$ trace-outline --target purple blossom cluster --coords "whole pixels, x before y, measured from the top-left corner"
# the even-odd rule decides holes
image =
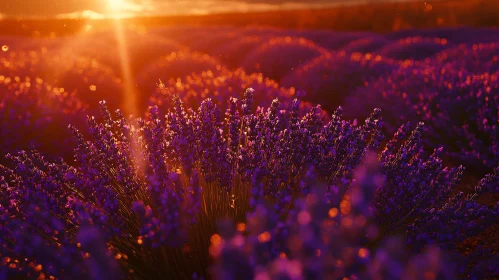
[[[0,171],[2,198],[0,202],[0,222],[3,240],[0,255],[4,260],[1,272],[35,278],[42,275],[65,278],[81,275],[118,279],[120,274],[139,279],[164,277],[201,279],[209,276],[210,256],[222,261],[213,272],[224,279],[237,279],[260,275],[261,279],[274,279],[286,274],[293,279],[339,277],[399,278],[412,273],[425,273],[450,279],[455,270],[440,263],[439,251],[431,246],[436,245],[448,250],[453,260],[460,264],[462,275],[473,274],[473,264],[488,265],[482,261],[490,257],[484,248],[469,256],[461,256],[455,247],[466,238],[478,234],[497,217],[498,204],[492,207],[481,206],[475,200],[480,194],[497,191],[499,169],[484,178],[469,197],[453,191],[463,172],[463,167],[447,168],[441,161],[442,148],[428,155],[422,150],[424,125],[420,123],[412,132],[408,126],[401,127],[391,140],[383,144],[381,111],[377,108],[362,125],[342,119],[342,108],[337,109],[325,123],[320,106],[313,107],[306,114],[300,113],[300,101],[295,98],[288,107],[275,98],[267,109],[255,105],[255,90],[248,88],[241,99],[231,98],[224,113],[210,97],[204,100],[197,110],[184,107],[182,100],[176,96],[166,112],[151,106],[148,119],[126,119],[119,110],[112,115],[105,102],[100,102],[102,118],[88,117],[90,139],[86,138],[75,127],[70,126],[77,144],[74,167],[60,161],[48,161],[35,152],[21,152],[9,157],[12,168],[2,167]],[[226,218],[248,230],[246,235],[239,235],[226,223],[216,224]],[[402,234],[401,244],[388,238],[393,234]],[[263,206],[269,201],[273,207]]]

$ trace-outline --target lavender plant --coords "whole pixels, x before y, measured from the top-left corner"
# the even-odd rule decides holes
[[[122,87],[121,82],[112,69],[100,63],[96,60],[92,58],[75,55],[71,53],[70,49],[63,52],[56,48],[52,49],[45,49],[35,51],[23,51],[13,52],[9,51],[4,54],[0,54],[0,75],[13,78],[18,76],[23,82],[27,77],[33,79],[40,78],[49,84],[69,92],[75,92],[81,100],[88,104],[98,104],[99,98],[106,97],[112,106],[117,108],[121,106],[122,95],[121,92]]]
[[[392,41],[384,37],[373,37],[371,38],[364,38],[352,41],[342,48],[342,50],[348,53],[357,52],[366,53],[370,53],[378,51],[378,50],[386,45]]]
[[[247,55],[253,50],[269,39],[269,35],[262,35],[260,36],[255,35],[251,36],[236,37],[237,38],[225,43],[217,48],[212,50],[211,54],[215,57],[219,57],[226,65],[232,68],[236,68],[239,67]]]
[[[242,63],[242,67],[248,72],[260,72],[264,74],[264,76],[278,81],[288,73],[294,69],[314,58],[328,54],[328,50],[324,48],[317,46],[314,42],[304,38],[286,37],[278,37],[270,40],[252,51]]]
[[[281,84],[286,87],[294,87],[298,90],[304,90],[307,94],[305,99],[316,104],[322,104],[326,110],[333,111],[340,104],[344,97],[348,96],[355,88],[363,86],[369,80],[374,79],[392,71],[393,68],[398,67],[398,63],[384,59],[378,55],[368,54],[339,52],[318,57],[295,69],[292,72],[282,79]]]
[[[448,48],[452,46],[450,42],[446,39],[435,38],[413,37],[409,37],[386,45],[378,51],[381,56],[399,60],[411,59],[418,60],[423,60],[433,56],[439,52]]]
[[[199,73],[205,71],[211,71],[215,73],[223,69],[224,68],[217,59],[203,53],[183,51],[179,51],[160,58],[152,63],[149,64],[139,71],[136,78],[138,88],[144,97],[150,96],[156,89],[160,81],[167,81],[170,79],[183,78],[193,73]]]
[[[282,215],[277,207],[271,207],[272,203],[280,204],[283,197],[278,197],[276,202],[259,199],[247,217],[247,224],[238,224],[236,228],[221,227],[220,234],[213,235],[211,239],[210,253],[215,257],[216,261],[213,271],[215,279],[398,279],[456,279],[455,269],[445,258],[440,249],[430,246],[422,254],[412,255],[406,249],[402,238],[388,237],[379,248],[370,246],[369,242],[376,238],[379,231],[372,215],[371,201],[383,182],[383,177],[376,159],[368,156],[362,166],[357,168],[350,189],[332,194],[327,188],[327,184],[315,181],[312,174],[302,183],[315,185],[311,193],[295,202],[294,206],[286,215]]]
[[[339,50],[346,45],[356,40],[363,38],[373,38],[381,35],[369,32],[337,32],[326,30],[305,30],[303,31],[298,31],[292,32],[293,36],[302,37],[312,41],[319,46],[323,47],[329,50]]]
[[[207,278],[210,260],[209,246],[218,221],[227,219],[237,223],[260,222],[262,199],[273,201],[275,216],[265,215],[270,219],[289,216],[302,220],[321,219],[320,211],[308,215],[300,212],[312,209],[297,200],[312,193],[317,179],[324,183],[319,188],[333,204],[340,203],[337,211],[372,216],[372,221],[379,230],[365,246],[376,248],[386,236],[401,232],[413,251],[420,252],[425,245],[435,243],[452,251],[456,244],[468,236],[481,233],[483,224],[492,222],[497,215],[497,208],[479,207],[475,200],[478,195],[497,187],[498,177],[496,173],[484,178],[470,197],[450,193],[462,174],[462,168],[445,168],[440,159],[441,149],[428,156],[421,150],[423,125],[419,124],[411,134],[406,126],[400,130],[378,155],[381,181],[365,195],[359,195],[353,173],[368,153],[381,147],[382,136],[380,110],[376,109],[363,126],[341,119],[341,109],[336,110],[329,122],[324,123],[319,105],[304,115],[299,114],[300,102],[296,99],[284,111],[276,98],[267,109],[255,108],[255,90],[247,89],[241,100],[232,99],[225,115],[211,99],[206,99],[197,110],[185,109],[181,100],[175,97],[173,106],[163,116],[156,107],[151,107],[149,119],[126,119],[118,110],[114,118],[102,101],[102,121],[88,117],[90,140],[86,140],[76,128],[71,127],[78,145],[75,151],[76,165],[72,167],[62,162],[48,162],[35,152],[10,156],[13,168],[1,167],[2,207],[0,221],[4,246],[0,247],[0,256],[19,261],[12,269],[26,276],[31,262],[38,267],[35,274],[66,278],[77,273],[99,273],[106,265],[100,258],[109,253],[116,259],[127,278],[146,279],[162,277],[185,278]],[[294,236],[307,237],[308,223],[288,223],[289,229],[277,226],[278,234],[258,232],[258,239],[279,241],[275,251],[265,241],[260,246],[265,254],[259,256],[262,263],[268,263],[285,250],[304,256],[298,260],[309,264],[308,248],[293,248],[291,244],[278,244]],[[89,224],[102,234],[79,239],[76,232]],[[335,269],[329,264],[316,268],[326,274]],[[324,242],[325,252],[336,252],[330,248],[338,243]],[[90,249],[92,245],[107,242],[107,249]],[[347,268],[354,273],[365,273],[355,266]],[[255,210],[258,215],[246,218],[246,213]],[[17,222],[22,224],[23,234],[19,235]],[[380,265],[374,267],[374,275],[379,275]],[[371,208],[359,207],[372,200]],[[323,233],[336,232],[334,226]],[[257,230],[259,226],[248,226],[249,230]],[[470,264],[476,259],[465,259]]]
[[[70,142],[63,139],[71,139],[71,134],[65,129],[69,123],[83,125],[85,121],[80,117],[86,108],[74,92],[68,92],[50,85],[39,78],[33,79],[27,77],[22,79],[17,76],[13,77],[0,75],[0,149],[1,153],[15,152],[25,149],[35,148],[45,153],[60,156],[67,156],[72,157],[72,150]],[[0,162],[5,162],[3,157]]]
[[[450,67],[463,68],[468,71],[479,74],[482,73],[490,73],[499,71],[498,63],[499,59],[499,37],[496,42],[486,43],[478,43],[470,46],[463,44],[456,47],[445,50],[436,55],[437,63],[452,65]]]
[[[294,98],[299,98],[304,96],[305,92],[298,92],[293,88],[284,88],[274,81],[265,77],[260,73],[247,74],[240,68],[233,71],[223,69],[217,73],[210,71],[205,71],[201,73],[194,73],[183,78],[171,79],[159,86],[149,99],[148,105],[157,107],[164,112],[169,107],[174,96],[178,96],[187,107],[198,108],[204,99],[208,97],[224,112],[233,102],[226,102],[232,97],[237,96],[247,88],[251,87],[255,90],[254,101],[254,105],[264,107],[268,107],[272,100],[269,100],[268,95],[274,96],[279,98],[280,102],[288,106],[292,102]],[[300,102],[301,110],[307,111],[314,106],[305,102]]]
[[[197,51],[196,46],[203,48],[202,47],[202,42],[206,40],[210,41],[213,36],[214,42],[228,34],[228,37],[233,37],[229,34],[233,34],[240,31],[240,28],[232,26],[198,26],[194,25],[190,26],[188,25],[186,26],[181,26],[168,28],[168,30],[163,29],[164,32],[161,32],[160,35],[167,38],[172,38],[195,51]]]
[[[223,32],[219,32],[213,33],[208,36],[197,37],[195,41],[189,44],[189,48],[199,52],[211,54],[216,51],[223,46],[233,41],[238,39],[240,34],[237,29],[230,29]]]
[[[122,104],[123,99],[122,88],[122,81],[111,68],[90,57],[76,56],[70,53],[55,51],[50,54],[46,53],[42,56],[40,62],[34,66],[33,75],[39,77],[52,84],[69,91],[77,91],[78,97],[87,104],[97,104],[100,98],[105,97],[113,108],[119,108]],[[95,108],[94,112],[98,112],[98,108]]]
[[[403,29],[386,34],[386,38],[400,40],[409,37],[420,37],[433,38],[437,37],[442,39],[446,39],[455,44],[471,44],[492,42],[489,40],[497,41],[499,34],[496,28],[485,28],[467,27],[461,26],[463,27],[452,27],[430,28],[423,28]]]
[[[115,29],[103,32],[99,32],[92,34],[94,42],[104,43],[108,46],[105,50],[99,49],[90,56],[95,58],[100,62],[111,67],[116,73],[120,73],[122,69],[123,58],[118,50],[122,47],[126,48],[127,60],[128,66],[134,74],[147,65],[154,62],[159,58],[169,55],[173,52],[185,50],[185,46],[171,39],[154,34],[150,34],[139,30],[127,30],[125,29],[121,38],[117,37]]]
[[[498,89],[497,73],[485,74],[474,74],[449,65],[439,66],[433,65],[427,66],[417,66],[401,67],[386,78],[382,77],[363,88],[359,88],[346,102],[346,106],[354,112],[361,113],[362,108],[378,105],[389,110],[389,123],[393,125],[401,121],[416,121],[421,118],[429,125],[428,145],[433,148],[441,143],[446,145],[448,155],[455,161],[464,163],[469,168],[474,167],[475,171],[490,170],[499,165],[497,151],[498,140],[497,129],[497,97],[495,93]]]

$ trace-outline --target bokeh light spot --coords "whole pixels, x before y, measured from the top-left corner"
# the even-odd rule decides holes
[[[267,231],[264,232],[258,235],[258,241],[261,243],[268,242],[270,240],[271,236],[269,232]]]

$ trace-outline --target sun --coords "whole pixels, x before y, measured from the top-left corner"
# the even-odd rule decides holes
[[[114,14],[125,11],[129,3],[126,2],[126,0],[107,0],[107,5],[110,12]]]

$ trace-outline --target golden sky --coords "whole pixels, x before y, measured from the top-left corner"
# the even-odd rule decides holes
[[[342,3],[362,2],[367,0],[0,0],[0,17],[52,17],[69,17],[73,18],[82,17],[96,18],[113,16],[137,16],[180,14],[202,14],[218,12],[236,12],[255,11],[279,9],[288,9],[308,7],[321,7],[325,5],[331,5]],[[368,0],[370,1],[382,1],[380,0]]]

